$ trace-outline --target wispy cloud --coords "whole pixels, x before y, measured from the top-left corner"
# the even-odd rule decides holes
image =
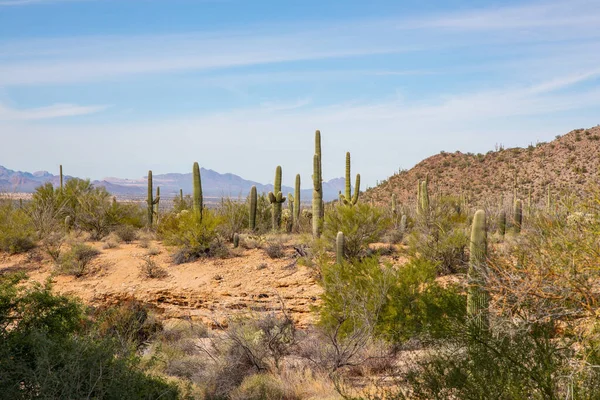
[[[302,25],[249,27],[245,30],[167,35],[89,37],[0,41],[0,86],[56,84],[111,80],[143,74],[161,74],[185,71],[205,71],[247,66],[338,58],[361,57],[412,52],[431,52],[468,46],[506,46],[506,51],[514,51],[524,45],[537,48],[553,41],[564,47],[571,45],[565,40],[595,40],[596,50],[600,47],[600,31],[595,28],[600,20],[600,2],[584,0],[572,0],[568,2],[547,2],[434,16],[378,20],[336,22],[325,24],[310,23]]]
[[[251,148],[255,157],[272,159],[274,163],[285,161],[284,179],[292,183],[295,173],[310,177],[310,158],[312,154],[312,134],[317,128],[322,130],[324,143],[324,171],[327,179],[343,175],[343,152],[351,150],[356,170],[360,171],[366,183],[372,185],[399,167],[409,167],[423,158],[441,150],[488,151],[499,141],[507,145],[524,145],[537,140],[547,140],[574,127],[590,125],[599,121],[582,118],[574,119],[555,117],[575,109],[597,109],[600,105],[600,90],[594,87],[578,92],[531,89],[557,87],[551,82],[580,82],[567,76],[558,76],[553,79],[526,86],[517,86],[439,95],[417,102],[393,99],[358,104],[351,102],[318,107],[307,107],[308,100],[301,99],[281,107],[266,105],[198,115],[179,116],[166,119],[148,118],[144,121],[97,124],[47,124],[43,127],[25,124],[0,126],[9,135],[14,134],[24,145],[33,138],[43,138],[39,145],[57,150],[77,140],[84,140],[87,146],[100,150],[97,154],[73,155],[72,163],[91,169],[85,173],[94,176],[94,169],[106,175],[141,175],[140,165],[148,166],[147,153],[177,154],[176,158],[164,158],[160,165],[163,171],[187,171],[191,161],[201,160],[203,165],[221,171],[234,172],[249,178],[266,181],[272,174],[270,163],[237,163],[232,160],[247,160],[247,151]],[[107,132],[119,138],[119,146],[106,145]],[[114,163],[106,165],[105,155],[109,150]],[[199,132],[218,132],[217,137],[199,134]],[[177,141],[164,139],[177,131]],[[560,88],[569,89],[569,83],[563,83]],[[132,154],[131,148],[139,149]]]
[[[10,108],[1,104],[0,105],[0,121],[23,121],[47,119],[77,116],[95,113],[105,110],[108,106],[82,106],[70,104],[56,104],[49,106],[41,107],[37,108],[21,109]]]

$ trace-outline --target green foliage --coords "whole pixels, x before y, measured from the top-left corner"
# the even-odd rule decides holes
[[[78,277],[85,275],[88,271],[89,264],[100,252],[96,249],[88,245],[81,243],[77,243],[72,246],[70,250],[60,255],[56,268],[56,272],[60,274],[71,275]]]
[[[14,207],[11,202],[5,201],[0,201],[0,250],[12,254],[25,252],[35,247],[34,236],[34,228],[29,217],[23,209]]]
[[[140,368],[139,359],[131,352],[119,353],[118,343],[111,337],[102,337],[94,334],[93,322],[88,321],[80,304],[64,296],[52,295],[50,285],[43,286],[36,284],[22,285],[23,276],[0,276],[0,391],[5,399],[74,399],[83,398],[106,399],[157,399],[179,399],[179,389],[159,379],[145,374]]]
[[[229,198],[222,198],[219,206],[216,212],[220,218],[221,222],[218,228],[219,233],[225,238],[230,241],[232,241],[235,234],[248,228],[249,220],[249,209],[248,205],[238,199],[236,200]]]
[[[411,260],[396,270],[394,284],[388,294],[388,301],[382,311],[377,327],[377,332],[388,340],[396,343],[405,341],[415,337],[428,338],[436,338],[447,337],[452,333],[452,329],[456,323],[464,320],[466,303],[465,298],[457,287],[450,285],[443,287],[436,282],[436,266],[424,260]]]
[[[363,260],[322,266],[323,286],[322,304],[319,309],[320,323],[327,330],[339,332],[341,342],[346,338],[355,338],[358,332],[366,330],[368,338],[373,335],[382,337],[393,342],[402,342],[416,336],[427,337],[442,337],[446,335],[455,322],[463,320],[465,312],[465,299],[454,286],[442,287],[435,282],[435,266],[422,260],[414,260],[397,269],[389,265],[381,265],[375,256]]]
[[[500,332],[496,335],[474,336],[460,335],[459,331],[452,342],[429,358],[424,359],[408,373],[405,385],[410,387],[410,392],[396,397],[391,396],[385,398],[436,399],[456,398],[465,399],[540,399],[561,399],[565,398],[596,399],[598,386],[600,382],[600,374],[596,368],[584,368],[571,372],[567,361],[573,357],[573,349],[562,346],[560,341],[554,340],[555,327],[551,324],[536,324],[527,329]]]
[[[384,216],[382,211],[368,204],[360,203],[354,207],[341,205],[335,208],[325,216],[324,238],[331,243],[335,243],[336,237],[338,232],[343,232],[345,237],[345,256],[350,259],[358,257],[367,250],[369,244],[376,242],[380,239],[382,235],[390,225],[390,220]]]
[[[47,236],[61,230],[63,227],[68,229],[75,228],[89,232],[94,240],[100,240],[111,232],[121,226],[130,226],[136,228],[143,226],[144,217],[142,209],[137,205],[114,202],[109,192],[103,187],[94,187],[89,181],[74,178],[67,181],[62,191],[54,189],[50,183],[37,188],[29,205],[26,210],[29,217],[39,239],[43,239]],[[65,226],[68,221],[69,227]]]
[[[202,257],[208,257],[217,255],[216,251],[221,247],[217,246],[219,243],[218,229],[222,222],[222,217],[210,210],[206,209],[203,213],[202,221],[200,222],[195,212],[188,212],[184,211],[178,214],[172,213],[163,216],[157,228],[157,232],[159,236],[167,245],[180,247],[180,251],[177,254],[178,263],[185,262],[190,262]]]
[[[466,249],[469,243],[469,238],[468,234],[469,228],[467,215],[462,212],[459,199],[448,197],[443,197],[433,204],[426,219],[418,218],[408,238],[409,254],[415,257],[423,258],[437,265],[439,274],[455,273],[464,269],[467,261]]]
[[[272,375],[262,374],[257,374],[246,377],[239,387],[231,393],[230,398],[233,400],[279,400],[284,399],[295,400],[287,396],[282,383]]]

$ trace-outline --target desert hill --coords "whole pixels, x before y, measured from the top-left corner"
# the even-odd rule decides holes
[[[545,204],[548,184],[554,196],[565,196],[569,194],[581,194],[599,183],[600,161],[600,125],[589,129],[576,129],[547,143],[543,142],[523,148],[496,149],[484,154],[462,153],[458,151],[451,153],[443,152],[423,160],[410,170],[399,172],[364,193],[363,199],[381,204],[389,203],[393,192],[400,203],[409,204],[415,201],[418,181],[424,179],[429,173],[430,191],[433,195],[466,195],[472,204],[483,204],[490,201],[498,201],[502,195],[504,199],[512,198],[516,178],[518,196],[524,200],[528,198],[530,190],[533,204]]]

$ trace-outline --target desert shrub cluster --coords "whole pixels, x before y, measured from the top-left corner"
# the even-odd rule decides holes
[[[24,277],[20,275],[2,275],[0,279],[0,389],[3,398],[22,399],[96,398],[100,399],[147,398],[181,399],[181,390],[164,379],[148,374],[143,367],[141,360],[135,353],[134,344],[146,335],[145,326],[131,312],[114,309],[104,311],[104,315],[95,316],[78,302],[70,298],[53,294],[49,285],[30,284],[23,281]]]

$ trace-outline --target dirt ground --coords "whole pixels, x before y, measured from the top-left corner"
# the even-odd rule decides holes
[[[152,241],[150,247],[160,252],[150,258],[169,272],[168,276],[161,279],[144,278],[140,273],[140,267],[148,257],[148,249],[140,247],[140,243],[122,244],[113,249],[103,249],[103,242],[94,242],[90,244],[102,252],[91,264],[91,273],[81,277],[53,275],[54,263],[40,252],[37,256],[25,255],[11,256],[0,253],[0,274],[13,270],[24,270],[32,280],[42,282],[51,277],[54,289],[59,293],[73,295],[92,305],[113,305],[133,299],[152,305],[162,318],[187,318],[204,322],[213,327],[227,324],[227,319],[240,313],[260,313],[281,310],[282,304],[301,328],[315,322],[311,308],[318,300],[321,290],[310,267],[298,265],[293,257],[295,250],[291,247],[285,247],[285,257],[271,260],[262,249],[239,249],[238,256],[227,259],[204,259],[196,262],[178,265],[172,263],[170,255],[172,251],[156,241]]]

